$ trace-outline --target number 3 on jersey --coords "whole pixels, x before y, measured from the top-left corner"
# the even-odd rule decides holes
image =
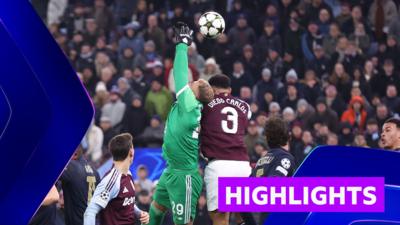
[[[224,107],[221,111],[221,113],[227,115],[227,119],[221,121],[221,127],[224,132],[230,134],[236,134],[238,130],[238,115],[237,110],[232,107],[226,106],[228,107]],[[232,125],[230,126],[228,126],[228,121],[232,123]]]

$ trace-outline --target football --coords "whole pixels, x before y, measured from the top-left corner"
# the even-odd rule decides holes
[[[206,37],[209,38],[215,38],[219,36],[220,34],[224,32],[225,26],[225,22],[223,17],[218,13],[213,11],[209,11],[200,16],[198,23],[199,25],[200,33]]]

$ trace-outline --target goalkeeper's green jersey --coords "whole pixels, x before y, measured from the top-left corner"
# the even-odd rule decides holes
[[[188,66],[187,45],[182,43],[177,45],[173,67],[173,73],[177,100],[170,111],[166,123],[163,148],[163,156],[167,163],[168,167],[176,169],[194,169],[198,167],[199,147],[199,129],[201,117],[202,104],[198,101],[188,84]]]

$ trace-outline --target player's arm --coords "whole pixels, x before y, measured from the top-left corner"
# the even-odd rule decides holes
[[[190,88],[188,84],[188,74],[189,70],[188,63],[188,55],[187,51],[192,42],[192,35],[193,31],[184,23],[178,23],[175,29],[176,43],[176,50],[173,67],[173,73],[175,85],[177,99],[178,101],[178,105],[186,111],[190,111],[198,105],[196,103],[197,101],[194,94]]]
[[[106,207],[110,200],[118,196],[119,191],[119,187],[120,175],[115,169],[114,172],[110,173],[105,177],[104,177],[96,188],[92,198],[84,214],[84,225],[96,225],[96,216],[100,211],[102,209]]]
[[[47,195],[46,196],[42,203],[42,205],[47,206],[45,205],[50,205],[54,203],[58,202],[59,198],[59,194],[56,187],[53,185],[51,189]]]
[[[148,213],[139,209],[136,204],[134,207],[134,213],[136,217],[140,219],[141,224],[148,224],[150,218]]]

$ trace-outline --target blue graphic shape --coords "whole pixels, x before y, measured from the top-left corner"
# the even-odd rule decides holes
[[[385,213],[310,213],[305,221],[304,225],[320,225],[323,220],[323,225],[337,225],[344,224],[342,225],[355,224],[362,224],[381,223],[386,221],[387,224],[389,220],[390,221],[400,223],[399,203],[400,201],[400,186],[385,186]]]
[[[385,184],[394,186],[393,192],[397,193],[400,185],[400,176],[397,174],[400,169],[400,153],[391,151],[354,147],[332,146],[321,146],[313,150],[295,173],[294,177],[381,177],[385,177]],[[316,218],[321,218],[320,224],[327,224],[326,221],[333,222],[330,224],[341,225],[348,225],[348,223],[340,223],[340,218],[347,215],[356,218],[360,215],[366,215],[355,213],[271,213],[264,224],[267,225],[287,224],[296,225],[305,225],[311,215]],[[396,210],[398,216],[400,216],[400,204],[386,206],[389,207],[395,207],[391,210]],[[321,215],[331,215],[326,218],[318,217]],[[386,202],[388,197],[384,198]],[[400,221],[399,217],[396,218]],[[389,210],[387,207],[385,210]]]
[[[11,106],[7,97],[4,91],[0,85],[0,140],[4,132],[8,125],[11,118],[12,111]]]
[[[0,66],[2,70],[0,76],[0,86],[10,108],[8,121],[6,125],[2,125],[3,134],[0,138],[0,150],[3,160],[0,166],[1,171],[0,176],[0,211],[2,216],[0,224],[27,224],[30,219],[41,203],[43,199],[62,171],[85,133],[93,116],[93,107],[89,98],[77,76],[63,53],[28,1],[24,0],[1,1],[0,12]],[[1,122],[4,118],[3,113],[4,104],[1,103]]]
[[[153,181],[159,179],[166,165],[165,161],[162,157],[162,148],[135,148],[135,157],[133,163],[130,168],[132,174],[134,179],[138,179],[136,175],[138,165],[145,165],[148,170],[148,179]],[[98,170],[100,177],[103,177],[106,172],[112,168],[112,160],[110,159],[99,168]]]

